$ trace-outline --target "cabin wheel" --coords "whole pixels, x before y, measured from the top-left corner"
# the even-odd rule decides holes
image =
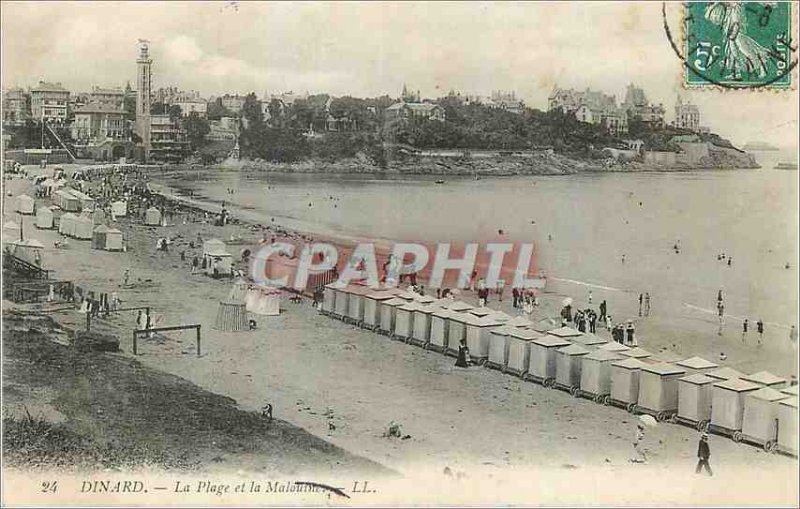
[[[700,420],[696,425],[696,427],[697,431],[702,432],[706,431],[705,430],[705,421]]]
[[[593,399],[595,403],[600,404],[602,404],[603,396],[601,395],[596,395]]]
[[[673,424],[677,424],[678,423],[678,419],[677,414],[671,414],[669,417],[668,421]]]
[[[569,391],[572,396],[577,397],[579,396],[579,391],[578,387],[574,386],[572,386]]]
[[[740,432],[742,431],[735,431],[732,436],[732,440],[737,443],[742,441],[743,437],[743,434]]]
[[[603,395],[602,401],[603,405],[607,405],[606,406],[610,405],[610,395],[605,395],[604,397]]]
[[[771,453],[776,451],[777,445],[776,441],[770,440],[764,443],[764,450],[767,452]]]
[[[635,414],[634,415],[638,413],[638,409],[636,404],[634,403],[632,403],[628,405],[628,410],[631,414]]]
[[[662,412],[658,412],[655,416],[655,419],[659,422],[663,422],[667,417],[667,416],[666,412],[660,411]]]

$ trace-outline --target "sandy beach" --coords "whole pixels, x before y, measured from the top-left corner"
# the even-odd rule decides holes
[[[698,432],[685,426],[664,423],[648,431],[645,446],[651,461],[646,465],[630,465],[636,417],[618,408],[604,406],[485,368],[458,369],[452,358],[391,340],[317,314],[307,299],[296,305],[283,298],[280,317],[260,317],[258,331],[226,334],[213,329],[218,302],[229,293],[232,283],[190,274],[191,259],[201,251],[187,246],[195,237],[228,239],[232,234],[256,242],[263,230],[243,223],[221,227],[195,222],[166,227],[145,227],[128,217],[113,225],[123,231],[129,248],[124,254],[92,250],[89,242],[70,240],[68,249],[54,249],[57,231],[35,229],[32,217],[23,217],[26,235],[45,244],[44,267],[55,271],[58,279],[71,280],[90,291],[118,292],[124,306],[151,306],[157,325],[202,324],[203,355],[196,358],[191,335],[174,335],[175,342],[141,343],[138,359],[143,364],[184,378],[208,390],[235,399],[241,409],[255,412],[267,402],[273,404],[275,415],[349,451],[431,485],[431,490],[475,502],[497,498],[478,494],[482,484],[503,490],[502,483],[531,482],[537,489],[519,500],[552,504],[556,493],[578,480],[596,479],[598,499],[581,503],[744,503],[794,504],[798,497],[797,486],[784,482],[797,476],[797,461],[715,435],[710,438],[715,478],[694,476]],[[640,345],[654,353],[666,348],[681,356],[699,355],[717,362],[716,335],[704,324],[655,316],[637,324]],[[786,377],[797,373],[795,348],[787,342],[772,341],[759,348],[752,344],[727,347],[727,365],[747,373],[764,369]],[[135,312],[96,321],[92,327],[117,333],[124,354],[130,355]],[[555,316],[565,293],[558,286],[544,294],[536,317]],[[19,179],[5,182],[6,192],[32,194],[32,181]],[[122,273],[130,268],[132,280],[152,280],[147,288],[120,289]],[[614,302],[611,295],[595,290],[595,303],[607,297],[613,309],[633,313],[633,302]],[[85,318],[75,311],[53,313],[57,321],[77,325]],[[407,439],[390,439],[382,436],[391,422],[399,423]],[[509,290],[500,304],[493,295],[488,306],[512,313]],[[168,254],[155,251],[156,238],[167,235],[173,240]],[[442,473],[446,466],[466,476],[453,485]],[[652,494],[668,477],[675,488]],[[613,490],[613,479],[626,479],[625,490]],[[477,297],[466,291],[461,298],[474,305]],[[3,221],[21,217],[7,212]],[[238,246],[228,246],[237,260]],[[581,295],[572,295],[581,307]],[[5,210],[12,207],[7,196]]]

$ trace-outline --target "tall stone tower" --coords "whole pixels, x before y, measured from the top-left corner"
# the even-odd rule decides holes
[[[142,144],[144,152],[144,160],[148,161],[150,156],[151,142],[151,121],[150,117],[151,95],[151,69],[152,61],[149,57],[149,52],[148,41],[139,39],[140,53],[137,62],[137,89],[136,112],[136,131],[142,140]]]

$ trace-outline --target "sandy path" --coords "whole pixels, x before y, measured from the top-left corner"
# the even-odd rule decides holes
[[[602,406],[483,368],[455,369],[451,358],[395,342],[315,314],[309,305],[283,304],[285,312],[278,318],[261,318],[257,333],[223,334],[212,330],[217,303],[229,290],[229,284],[189,274],[174,252],[166,257],[154,255],[154,231],[136,226],[123,230],[137,232],[132,252],[121,254],[91,251],[88,242],[71,241],[71,249],[58,251],[51,248],[56,232],[38,232],[34,235],[46,244],[45,266],[56,269],[59,278],[73,279],[99,291],[115,288],[126,265],[132,267],[136,276],[160,281],[160,292],[119,291],[127,305],[149,302],[166,323],[201,322],[204,332],[204,355],[198,359],[183,345],[145,345],[140,360],[188,379],[209,390],[235,398],[243,408],[255,410],[269,400],[278,416],[357,454],[362,455],[410,475],[440,473],[446,465],[475,479],[489,474],[506,476],[534,469],[584,477],[590,471],[626,477],[632,468],[644,478],[663,483],[666,475],[680,482],[691,480],[698,433],[684,426],[662,425],[648,433],[647,445],[653,462],[645,467],[629,465],[634,417],[619,409]],[[796,476],[797,462],[713,435],[710,442],[718,474],[713,483],[717,488],[738,477],[745,466],[767,476],[759,481],[758,491],[770,481],[786,487],[787,475]],[[400,422],[409,440],[389,440],[380,436],[390,421]],[[795,488],[775,494],[775,503],[797,500]],[[329,432],[329,419],[321,414],[330,408],[336,429]],[[121,336],[123,350],[130,351],[128,334]],[[170,229],[179,230],[194,231],[193,224]],[[118,321],[132,325],[132,315]],[[690,490],[680,496],[697,496]]]

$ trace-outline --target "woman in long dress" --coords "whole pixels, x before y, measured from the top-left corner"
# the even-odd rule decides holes
[[[465,368],[470,367],[471,363],[470,357],[469,350],[464,339],[461,339],[459,347],[457,360],[455,366]]]

